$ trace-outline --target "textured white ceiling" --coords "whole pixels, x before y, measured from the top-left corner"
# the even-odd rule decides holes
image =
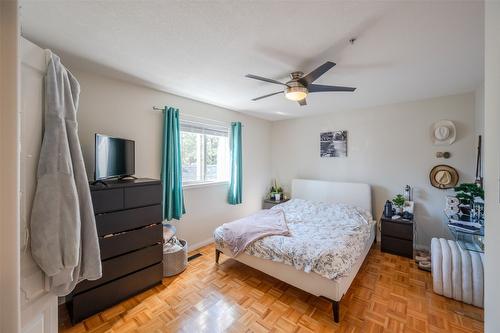
[[[356,2],[350,1],[265,1],[224,1],[220,2],[162,1],[22,1],[22,35],[45,47],[50,47],[63,55],[65,63],[146,84],[165,91],[270,119],[279,119],[400,102],[471,91],[480,85],[483,78],[483,3],[479,1],[387,1]],[[355,93],[316,93],[309,96],[307,106],[301,107],[279,95],[252,103],[251,98],[281,90],[278,86],[248,79],[243,76],[248,73],[286,81],[287,74],[295,70],[307,72],[328,60],[336,62],[336,66],[315,83],[358,87]],[[347,41],[353,37],[358,39],[353,46]]]

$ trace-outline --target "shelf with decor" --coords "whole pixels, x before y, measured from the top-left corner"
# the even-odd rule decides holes
[[[455,197],[448,197],[445,211],[448,221],[448,228],[453,238],[463,250],[484,253],[484,241],[485,237],[484,232],[484,190],[478,184],[472,183],[464,183],[454,188],[456,195]]]
[[[484,223],[476,223],[467,221],[462,218],[460,219],[464,225],[469,225],[478,226],[478,228],[473,228],[473,230],[464,229],[450,224],[457,220],[456,218],[448,217],[448,228],[455,241],[456,241],[463,250],[484,253],[484,242],[485,238],[484,231]]]
[[[448,227],[455,240],[463,250],[465,250],[477,252],[484,253],[484,228],[480,228],[482,230],[476,233],[471,233],[460,231],[452,227]]]

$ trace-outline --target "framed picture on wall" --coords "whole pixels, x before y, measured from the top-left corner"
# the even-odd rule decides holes
[[[347,131],[342,130],[340,131],[336,131],[324,132],[320,133],[320,157],[347,157]]]

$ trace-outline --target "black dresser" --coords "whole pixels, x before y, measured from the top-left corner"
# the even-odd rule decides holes
[[[395,220],[389,217],[381,216],[381,249],[382,251],[410,258],[413,258],[413,247],[414,225],[413,220],[399,219]]]
[[[90,186],[98,233],[102,264],[102,278],[94,281],[84,281],[77,285],[67,303],[71,320],[75,323],[149,288],[161,282],[163,274],[162,259],[162,214],[161,207],[162,191],[160,181],[151,179],[136,179],[128,181],[106,181],[108,187],[100,184]]]

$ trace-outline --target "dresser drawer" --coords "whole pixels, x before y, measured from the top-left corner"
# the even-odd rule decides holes
[[[123,189],[113,189],[109,190],[103,190],[91,191],[92,200],[95,214],[113,211],[119,210],[124,208],[124,200]]]
[[[411,241],[413,240],[413,223],[390,222],[386,220],[382,220],[381,232],[383,236],[384,235]]]
[[[162,241],[163,238],[162,227],[161,223],[153,226],[143,228],[108,237],[100,237],[99,241],[101,253],[101,260],[103,260],[142,248],[149,246]]]
[[[96,215],[97,232],[99,236],[102,236],[110,234],[134,229],[152,224],[160,223],[162,220],[162,216],[161,205],[157,205],[140,208],[131,209],[109,213],[100,214]]]
[[[410,258],[413,258],[413,241],[398,239],[400,238],[395,238],[384,235],[382,235],[381,240],[381,251]]]
[[[101,311],[140,292],[141,292],[161,282],[163,273],[163,265],[160,263],[153,266],[108,283],[91,290],[86,291],[74,296],[71,302],[70,311],[73,323],[78,322],[97,312]]]
[[[100,279],[92,281],[86,280],[78,284],[73,292],[74,295],[93,288],[111,281],[134,272],[162,261],[163,255],[162,247],[161,243],[156,245],[141,249],[137,251],[113,258],[102,262],[102,276]]]
[[[141,207],[151,205],[161,204],[162,196],[162,189],[161,184],[156,184],[158,185],[141,186],[126,188],[124,194],[124,202],[125,208],[130,208]]]

